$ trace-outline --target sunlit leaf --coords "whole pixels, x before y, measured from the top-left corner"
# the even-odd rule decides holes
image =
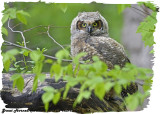
[[[54,92],[55,90],[53,87],[49,86],[45,87],[42,89],[47,92]]]
[[[45,92],[42,96],[42,100],[44,104],[49,103],[51,100],[52,102],[52,100],[54,96],[55,95],[51,92]]]
[[[26,16],[30,17],[30,14],[29,13],[22,10],[19,10],[15,13],[18,13],[24,16]]]
[[[27,20],[26,20],[25,16],[24,16],[20,13],[15,14],[17,15],[17,19],[24,24],[27,24]]]
[[[140,23],[139,27],[138,25],[137,33],[141,33],[142,37],[142,39],[144,42],[145,46],[149,45],[147,46],[153,46],[151,45],[155,44],[153,34],[155,30],[156,26],[155,28],[155,25],[157,22],[156,18],[157,12],[152,12],[152,14],[146,17],[144,21]]]
[[[56,57],[58,58],[58,63],[61,63],[62,61],[62,59],[67,58],[68,58],[70,54],[69,55],[69,51],[65,50],[61,50],[56,53]]]
[[[9,14],[4,14],[1,21],[2,21],[2,25],[3,24],[8,20],[9,16]]]
[[[135,110],[137,107],[139,103],[139,99],[136,97],[132,95],[128,95],[130,96],[126,97],[126,100],[125,98],[127,105],[127,107],[131,110]]]
[[[95,95],[101,100],[103,100],[103,98],[105,94],[105,90],[104,83],[101,83],[97,84],[94,90]]]
[[[1,31],[2,29],[2,33],[6,35],[7,36],[8,36],[8,32],[6,28],[2,26]]]
[[[24,80],[22,76],[20,75],[22,74],[13,74],[15,75],[11,75],[13,76],[9,79],[12,80],[14,84],[13,85],[14,88],[16,86],[20,92],[22,92],[24,87]]]
[[[139,5],[144,5],[149,8],[153,10],[154,11],[156,11],[156,7],[155,4],[154,4],[149,1],[145,2],[138,2]]]
[[[55,94],[54,93],[54,97],[53,100],[52,100],[54,104],[57,104],[60,99],[61,95],[61,93],[59,92]]]
[[[38,84],[38,76],[35,76],[34,79],[33,83],[32,92],[35,92],[37,88]]]
[[[114,86],[114,82],[107,82],[104,87],[106,92],[107,92]]]
[[[30,57],[33,61],[38,62],[40,59],[41,61],[42,55],[43,57],[42,52],[38,51],[33,51],[30,53]]]
[[[39,77],[37,78],[41,81],[39,82],[44,82],[46,77],[46,75],[45,74],[41,74],[37,76]]]
[[[117,84],[115,84],[114,89],[117,94],[121,94],[119,93],[123,90],[122,89],[121,85]]]

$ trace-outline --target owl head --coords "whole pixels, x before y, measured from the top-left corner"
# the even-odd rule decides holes
[[[77,17],[73,19],[71,26],[71,33],[72,37],[74,35],[80,34],[93,36],[106,36],[110,35],[108,33],[108,24],[104,17],[97,11],[98,12],[83,12],[79,13]]]

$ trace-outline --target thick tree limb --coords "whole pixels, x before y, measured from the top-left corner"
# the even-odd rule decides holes
[[[55,88],[56,89],[64,88],[66,84],[66,82],[62,80],[58,81],[60,82],[55,82],[54,78],[50,78],[50,74],[46,74],[46,78],[45,82],[41,83],[38,84],[38,87],[36,92],[32,93],[32,87],[34,76],[34,74],[25,74],[23,75],[25,83],[25,87],[22,94],[17,89],[13,89],[12,87],[12,83],[10,80],[11,74],[7,73],[8,74],[4,73],[3,76],[2,82],[3,84],[3,88],[1,91],[1,95],[2,99],[6,105],[7,108],[27,108],[31,111],[44,111],[44,106],[42,102],[41,97],[44,92],[42,89],[43,87],[47,86],[51,86]],[[76,108],[73,108],[73,103],[75,100],[79,92],[79,89],[80,85],[75,86],[75,87],[70,89],[69,91],[66,99],[63,99],[61,98],[57,105],[53,105],[51,102],[49,106],[49,111],[70,111],[82,113],[89,112],[99,112],[118,111],[126,111],[126,108],[124,104],[123,100],[117,97],[110,99],[109,100],[105,99],[102,101],[100,101],[93,93],[91,96],[89,100],[84,99],[81,103],[76,106]]]

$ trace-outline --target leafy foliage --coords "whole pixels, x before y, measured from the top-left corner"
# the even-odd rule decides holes
[[[152,75],[152,70],[143,68],[139,68],[132,64],[126,64],[124,68],[121,69],[119,66],[115,66],[115,68],[109,71],[107,66],[104,62],[100,61],[98,57],[93,57],[93,63],[88,64],[88,61],[84,62],[80,61],[80,58],[86,55],[85,53],[81,53],[77,55],[77,56],[73,58],[73,64],[75,65],[69,64],[65,65],[62,63],[62,59],[69,59],[69,53],[64,50],[61,50],[56,53],[57,61],[54,61],[50,59],[45,60],[43,53],[47,50],[44,48],[42,50],[38,49],[31,52],[27,50],[23,49],[19,51],[15,49],[10,50],[5,53],[2,53],[3,59],[4,68],[7,72],[12,70],[13,71],[17,71],[19,74],[12,75],[11,79],[13,82],[13,88],[17,87],[20,92],[22,92],[24,87],[24,80],[21,74],[24,73],[28,73],[29,67],[32,67],[30,73],[34,73],[35,75],[33,83],[32,92],[36,91],[39,81],[44,83],[46,76],[42,73],[42,69],[45,64],[51,64],[50,71],[51,77],[55,76],[55,81],[58,81],[60,79],[67,81],[66,87],[64,89],[63,98],[66,98],[69,90],[77,84],[81,84],[80,92],[75,101],[73,105],[74,107],[84,99],[90,99],[91,94],[95,94],[102,101],[106,93],[109,93],[112,88],[113,88],[117,95],[120,95],[122,87],[127,88],[125,87],[131,83],[129,82],[134,82],[136,79],[145,80],[143,85],[144,93],[145,94],[138,92],[125,98],[126,104],[130,110],[135,110],[138,106],[142,104],[144,100],[149,94],[149,90],[151,89],[152,77],[148,77],[147,75]],[[156,12],[153,12],[152,15],[147,17],[141,24],[137,30],[137,32],[142,32],[142,36],[143,36],[142,40],[144,40],[146,45],[152,46],[154,44],[153,35],[155,28],[154,24],[156,23],[156,19],[154,19],[156,16]],[[44,87],[44,93],[42,96],[42,100],[45,106],[45,110],[47,111],[49,107],[49,103],[57,104],[61,97],[61,90],[57,90],[52,87]],[[30,17],[29,13],[22,10],[18,10],[14,8],[9,8],[3,11],[4,15],[2,20],[3,25],[8,19],[17,19],[24,24],[28,24],[26,19],[25,16]],[[129,3],[128,5],[118,5],[118,13],[122,12],[126,7],[130,7]],[[62,4],[60,7],[64,14],[68,8],[66,4]],[[18,54],[22,54],[23,58],[23,61],[17,61],[15,56]],[[2,31],[3,34],[8,35],[7,31],[3,26]],[[153,6],[149,3],[145,5],[154,10]],[[26,65],[23,67],[21,67],[20,63],[24,63]],[[32,61],[26,61],[26,58],[30,58]],[[9,66],[15,61],[16,61],[13,65],[14,67]],[[25,45],[22,43],[18,43],[22,46]],[[28,63],[32,63],[29,66]]]
[[[53,104],[57,104],[60,98],[61,94],[60,92],[59,92],[55,89],[49,86],[42,89],[46,92],[42,95],[42,100],[45,105],[45,109],[47,112],[49,105],[50,100],[51,102],[52,100]]]
[[[149,45],[147,46],[153,46],[151,45],[155,44],[153,34],[155,31],[155,27],[156,29],[155,25],[157,22],[156,17],[157,13],[155,12],[151,12],[153,13],[146,18],[145,19],[143,22],[142,21],[138,27],[137,32],[137,33],[141,33],[142,37],[142,39],[144,42],[145,46]]]
[[[43,66],[43,62],[45,58],[43,54],[43,53],[45,49],[41,49],[43,50],[41,52],[39,48],[38,50],[34,51],[33,50],[30,54],[30,58],[35,62],[35,66],[33,68],[33,70],[32,70],[35,75],[33,85],[32,92],[35,91],[36,91],[38,85],[38,81],[39,79],[42,83],[45,79],[45,75],[41,73],[42,71]]]
[[[2,20],[2,24],[5,24],[6,23],[8,19],[17,19],[24,24],[27,24],[26,16],[29,17],[30,17],[30,14],[22,10],[18,10],[15,8],[7,8],[9,9],[5,9],[3,12],[3,16],[1,22]],[[7,36],[8,36],[8,32],[6,28],[4,27],[0,28],[2,29],[2,33],[6,35]]]
[[[141,33],[142,37],[142,39],[144,42],[145,46],[147,46],[147,45],[151,47],[151,45],[152,47],[154,43],[155,45],[153,34],[155,31],[155,27],[156,29],[155,25],[157,22],[156,16],[157,14],[156,7],[153,3],[149,2],[138,2],[139,5],[144,5],[149,8],[153,11],[151,15],[149,15],[145,18],[143,22],[142,21],[138,27],[137,32],[137,33]],[[150,53],[154,53],[154,50],[151,50]]]
[[[22,10],[16,10],[16,8],[9,8],[3,11],[3,16],[1,22],[2,20],[2,24],[3,24],[9,19],[16,19],[16,18],[21,22],[25,24],[27,24],[27,22],[25,18],[25,16],[31,17],[30,16],[30,14]]]
[[[80,64],[79,58],[80,59],[83,55],[84,57],[85,53],[79,53],[74,59],[73,57],[75,67],[74,71],[71,64],[69,64],[64,66],[58,62],[59,60],[55,63],[50,63],[54,65],[51,68],[51,72],[52,76],[59,77],[55,80],[58,81],[61,77],[62,79],[67,81],[66,87],[64,91],[63,98],[65,99],[70,88],[73,87],[78,84],[83,84],[80,88],[80,92],[75,101],[73,105],[74,107],[84,99],[89,99],[92,93],[92,92],[101,100],[103,100],[105,94],[111,90],[111,88],[114,88],[115,92],[120,95],[123,86],[124,87],[125,87],[131,83],[129,82],[133,82],[137,79],[143,80],[147,80],[144,85],[146,85],[150,82],[151,78],[145,75],[148,74],[152,74],[152,70],[143,68],[139,68],[134,65],[130,64],[125,64],[127,65],[123,68],[121,70],[119,66],[114,66],[116,67],[112,70],[108,71],[107,68],[106,64],[99,60],[98,57],[93,57],[94,62],[91,64],[85,64],[87,63]],[[135,110],[134,109],[143,102],[131,102],[131,100],[136,99],[137,99],[137,95],[132,96],[131,94],[130,98],[126,98],[126,102],[131,110]],[[143,93],[138,93],[139,98],[140,97],[144,97]],[[146,92],[151,89],[146,87]],[[49,102],[52,100],[50,99],[46,106],[47,107]],[[134,105],[134,107],[130,108],[131,105]],[[59,101],[55,98],[57,102]],[[61,53],[62,55],[65,53]]]
[[[16,61],[15,55],[16,55],[20,52],[16,49],[13,49],[6,52],[7,53],[2,53],[3,58],[3,62],[4,68],[8,73],[11,63],[14,61]]]
[[[138,2],[139,5],[144,5],[154,11],[156,11],[156,5],[149,1],[147,2]]]

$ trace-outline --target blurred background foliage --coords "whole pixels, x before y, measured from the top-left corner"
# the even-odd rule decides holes
[[[5,3],[5,10],[9,8],[16,8],[16,10],[24,10],[24,11],[29,13],[31,17],[26,17],[27,21],[27,24],[18,24],[20,23],[18,19],[15,19],[11,20],[11,22],[10,26],[15,30],[23,31],[24,30],[41,25],[44,26],[52,25],[53,27],[49,31],[51,36],[59,43],[65,47],[69,47],[70,45],[70,26],[72,21],[78,14],[78,12],[84,12],[82,11],[90,12],[99,11],[102,15],[108,21],[109,27],[109,36],[113,38],[119,42],[121,42],[121,32],[123,24],[123,18],[122,13],[120,14],[118,13],[116,4],[109,4],[95,3],[95,2],[88,4],[80,3],[74,4],[76,3],[62,3],[64,4],[53,3],[35,2],[15,2],[11,3]],[[54,43],[48,36],[46,32],[47,32],[47,27],[39,27],[37,28],[23,33],[26,39],[27,45],[28,48],[35,49],[38,47],[39,49],[45,48],[48,50],[44,53],[49,55],[54,56],[57,51],[61,49],[61,47]],[[8,36],[3,35],[3,38],[8,41],[10,41],[14,43],[21,42],[23,41],[20,34],[19,33],[15,33],[11,32],[8,28],[8,32],[9,32]],[[13,46],[2,46],[3,53],[9,49],[13,48]],[[44,71],[48,72],[48,70],[46,70],[50,67],[46,65],[44,68]],[[22,57],[18,56],[17,58],[19,61]],[[5,26],[7,29],[7,23],[6,21]]]
[[[117,8],[116,5],[102,4],[98,3],[82,4],[83,3],[75,4],[73,3],[69,4],[69,3],[65,4],[51,3],[47,4],[42,2],[33,3],[15,2],[13,3],[9,3],[9,7],[14,7],[18,10],[23,10],[27,12],[31,15],[31,17],[27,17],[27,25],[23,24],[20,25],[14,28],[14,30],[23,30],[31,28],[40,25],[48,26],[49,25],[56,26],[52,28],[51,27],[50,32],[51,36],[58,42],[62,45],[67,46],[71,45],[70,44],[70,25],[73,19],[77,16],[78,12],[84,12],[82,11],[90,12],[99,11],[105,18],[108,22],[109,26],[109,30],[110,36],[111,37],[115,39],[119,42],[120,42],[122,25],[123,25],[122,14],[118,14]],[[24,33],[24,34],[26,38],[26,42],[29,42],[26,47],[30,47],[32,49],[36,49],[37,47],[41,48],[45,48],[48,49],[46,53],[46,54],[53,55],[54,57],[55,52],[61,48],[55,44],[46,34],[47,28],[41,27],[29,31]],[[18,33],[13,33],[15,34],[9,34],[9,36],[7,37],[2,37],[7,40],[7,41],[11,39],[15,42],[14,43],[18,42],[22,42],[22,39]],[[12,21],[12,27],[19,23],[20,22],[16,19]]]

